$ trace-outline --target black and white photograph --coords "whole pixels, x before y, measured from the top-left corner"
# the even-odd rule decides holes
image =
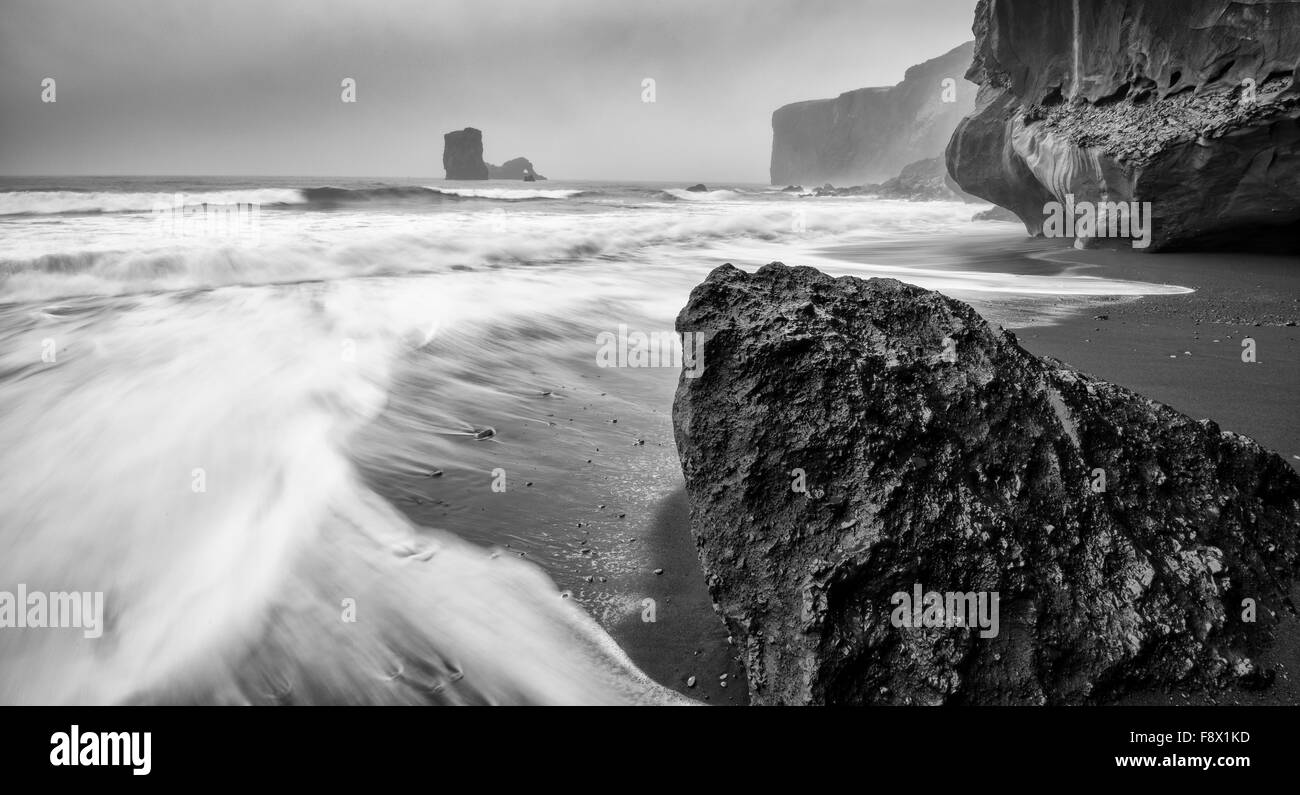
[[[1180,768],[1219,782],[1289,764],[1260,743],[1295,744],[1300,680],[1300,0],[0,0],[0,711],[14,740],[0,754],[50,778],[187,776],[176,732],[205,730],[207,752],[228,758],[253,736],[340,725],[363,737],[398,724],[540,732],[562,720],[578,746],[654,721],[655,744],[701,744],[691,724],[730,734],[845,721],[866,739],[901,725],[1012,726],[1031,743],[1103,726],[1048,764],[1113,775],[1127,767]],[[390,706],[725,707],[723,711],[395,711]],[[962,747],[995,768],[1006,749],[976,727]],[[336,764],[366,769],[375,761],[339,752]]]

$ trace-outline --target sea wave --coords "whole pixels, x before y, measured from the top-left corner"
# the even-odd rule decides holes
[[[684,189],[669,189],[662,192],[675,199],[694,201],[719,201],[732,200],[740,198],[746,192],[728,189],[722,189],[707,191],[692,191]]]
[[[150,212],[160,206],[172,207],[179,203],[188,204],[245,204],[272,205],[302,204],[308,201],[301,190],[264,188],[262,189],[210,191],[189,193],[79,191],[22,191],[0,192],[0,216]]]
[[[253,204],[266,208],[328,209],[344,206],[378,203],[436,203],[470,199],[483,199],[509,202],[574,198],[594,191],[579,189],[454,188],[448,187],[388,185],[370,187],[339,187],[326,185],[296,188],[269,188],[187,192],[79,191],[20,191],[0,192],[0,216],[23,216],[154,212],[158,208],[207,204],[218,205]]]
[[[44,232],[0,254],[0,300],[34,300],[80,295],[111,295],[254,284],[293,283],[349,278],[526,266],[633,257],[651,246],[693,253],[724,241],[743,238],[769,241],[851,232],[861,227],[866,216],[814,211],[801,217],[806,226],[795,228],[789,208],[761,205],[742,211],[722,212],[693,205],[689,213],[664,205],[594,214],[562,214],[507,211],[432,214],[415,219],[398,214],[364,214],[311,219],[296,215],[268,221],[265,216],[257,239],[147,237],[149,224],[141,223],[140,238],[122,238],[121,245],[96,249],[51,249]]]
[[[427,189],[441,194],[466,198],[489,199],[508,201],[520,201],[534,199],[564,199],[576,197],[591,192],[580,189],[518,189],[496,188],[464,188],[428,187]]]

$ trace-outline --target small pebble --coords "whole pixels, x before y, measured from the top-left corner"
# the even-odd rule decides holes
[[[660,568],[656,569],[652,572],[656,575],[661,575],[664,573],[664,569]]]

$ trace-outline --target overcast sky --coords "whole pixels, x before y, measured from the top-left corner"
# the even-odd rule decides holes
[[[0,0],[0,174],[183,174],[441,177],[442,133],[467,126],[482,128],[490,163],[524,155],[551,178],[766,182],[771,142],[770,113],[783,104],[901,80],[905,69],[970,39],[974,0],[270,0],[175,1],[146,0]],[[41,103],[41,81],[48,76],[57,80],[57,103]],[[357,80],[357,103],[342,103],[340,82],[348,76]],[[656,80],[656,103],[642,103],[642,79]]]

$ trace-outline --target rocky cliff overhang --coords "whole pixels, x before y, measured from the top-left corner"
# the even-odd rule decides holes
[[[1288,0],[980,0],[975,17],[976,46],[968,78],[981,85],[974,112],[957,125],[946,154],[950,174],[963,189],[1016,212],[1030,233],[1060,236],[1085,244],[1125,245],[1152,251],[1183,248],[1300,250],[1300,96],[1296,82],[1300,53],[1300,2]],[[1147,214],[1144,241],[1123,227],[1134,212]],[[1072,221],[1090,214],[1096,217],[1077,230]],[[1064,231],[1059,223],[1062,214],[1071,215],[1072,223]]]
[[[681,378],[674,405],[675,432],[691,508],[691,525],[711,594],[743,655],[754,703],[1053,704],[1105,701],[1135,686],[1213,687],[1268,681],[1252,658],[1271,641],[1300,559],[1300,476],[1281,458],[1239,435],[1023,350],[1010,333],[995,330],[963,303],[894,280],[839,278],[774,263],[750,275],[725,264],[694,289],[676,329],[706,335],[695,377]]]

